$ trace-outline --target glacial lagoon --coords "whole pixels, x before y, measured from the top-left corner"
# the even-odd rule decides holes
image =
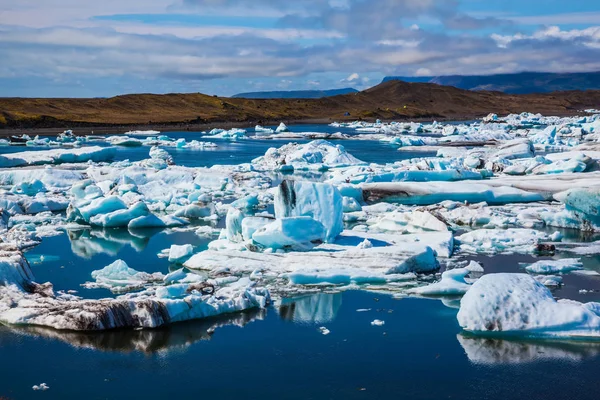
[[[145,164],[150,148],[144,136],[129,136],[141,142],[120,146],[100,139],[79,143],[78,148],[115,148],[111,160],[2,168],[3,208],[12,210],[2,241],[21,249],[36,283],[52,282],[57,302],[112,299],[150,290],[148,298],[158,298],[158,289],[209,281],[218,289],[237,284],[230,276],[249,280],[271,292],[268,304],[154,327],[130,326],[92,332],[69,329],[68,322],[49,319],[52,308],[39,308],[40,315],[18,314],[18,324],[11,323],[11,303],[4,300],[0,345],[3,362],[0,395],[9,398],[152,398],[206,396],[225,398],[432,398],[497,399],[514,398],[593,399],[600,388],[594,375],[600,368],[600,333],[592,320],[586,332],[576,321],[567,326],[543,324],[524,332],[470,332],[457,321],[462,294],[484,276],[498,273],[534,277],[557,298],[592,304],[600,301],[600,261],[594,224],[553,197],[530,198],[548,194],[539,188],[552,173],[570,189],[595,187],[597,154],[593,139],[600,119],[550,119],[541,123],[538,117],[526,117],[505,122],[499,121],[492,126],[412,124],[400,128],[384,124],[345,126],[290,126],[290,131],[349,135],[329,140],[323,155],[312,149],[303,160],[271,168],[268,160],[252,161],[291,142],[303,147],[313,142],[308,138],[251,138],[229,138],[190,132],[161,132],[157,147],[165,151],[156,162]],[[243,249],[221,232],[231,232],[229,209],[250,207],[241,220],[274,214],[273,190],[285,180],[320,182],[340,188],[344,199],[351,198],[349,184],[366,189],[373,184],[421,183],[423,204],[400,204],[370,199],[344,200],[344,230],[333,243],[285,245],[283,249]],[[68,221],[67,204],[83,209],[108,194],[89,190],[81,196],[72,187],[80,180],[54,170],[78,172],[87,170],[88,186],[103,187],[101,176],[113,181],[112,192],[130,206],[137,193],[158,217],[177,213],[190,198],[210,197],[214,218],[186,218],[184,225],[148,229],[97,226],[81,219]],[[302,261],[285,261],[293,270],[269,269],[271,255],[302,257],[321,248],[328,252],[365,252],[378,247],[395,249],[415,262],[410,267],[400,258],[393,272],[359,267],[355,258],[342,259],[332,275],[325,265],[297,267]],[[466,177],[480,174],[479,179],[444,181],[451,185],[462,182],[461,191],[468,192],[474,182],[506,181],[513,190],[489,188],[466,202],[427,202],[427,185],[444,174],[454,170]],[[140,189],[161,172],[180,168],[203,168],[234,165],[213,170],[228,180],[226,186],[213,187],[207,169],[192,188],[164,173],[161,179],[173,187],[172,208],[158,204],[164,194],[157,188]],[[128,291],[120,290],[114,279],[105,287],[96,286],[91,274],[118,260],[139,273],[172,276],[168,284],[147,281]],[[440,281],[439,271],[466,269],[472,260],[484,271],[467,270],[445,286],[446,295],[420,296],[418,290]],[[201,269],[185,260],[188,276],[177,275],[183,264],[168,261],[168,248],[190,244]],[[0,155],[68,148],[68,141],[57,144],[31,143],[27,146],[1,146]],[[229,269],[211,270],[197,254],[233,255]],[[249,251],[268,267],[248,269],[234,260]],[[216,147],[170,145],[167,138],[214,143]],[[468,141],[469,147],[445,147],[441,141],[448,137]],[[472,142],[491,138],[499,143],[484,150]],[[331,162],[328,151],[346,157],[344,162]],[[415,172],[433,172],[430,178],[415,181]],[[406,250],[426,243],[434,252]],[[28,301],[41,301],[38,294],[25,294]],[[37,212],[15,212],[14,204]],[[43,174],[33,175],[25,171],[48,168]],[[43,381],[49,390],[32,390]],[[346,153],[361,161],[352,166]],[[185,292],[204,300],[205,293]],[[133,172],[126,180],[118,171]],[[24,301],[11,292],[13,302]],[[569,155],[555,159],[547,154]],[[10,287],[8,274],[3,283]],[[482,205],[481,198],[493,200]],[[554,261],[572,260],[563,265]]]

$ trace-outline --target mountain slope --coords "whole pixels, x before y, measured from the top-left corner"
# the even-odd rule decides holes
[[[56,99],[0,98],[0,127],[19,128],[44,127],[63,127],[179,124],[190,125],[223,122],[251,124],[284,121],[320,120],[391,119],[431,118],[444,119],[468,119],[484,116],[491,112],[500,114],[528,112],[539,112],[549,115],[566,115],[573,114],[584,108],[600,108],[600,91],[585,91],[559,92],[547,94],[513,95],[498,92],[470,91],[428,83],[410,83],[398,81],[390,81],[358,93],[315,99],[258,99],[222,98],[200,94],[133,94],[104,99]]]
[[[478,90],[499,91],[512,94],[547,93],[557,91],[584,90],[600,90],[600,72],[578,73],[554,73],[524,72],[515,74],[504,74],[477,76],[462,76],[458,75],[429,77],[399,77],[389,76],[384,78],[383,82],[394,80],[399,80],[410,82],[437,83],[435,84],[446,85],[468,90]]]

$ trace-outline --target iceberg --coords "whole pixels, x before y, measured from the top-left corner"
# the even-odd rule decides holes
[[[449,200],[461,202],[476,203],[484,202],[492,204],[520,203],[542,201],[549,198],[549,194],[531,192],[509,186],[493,186],[489,183],[453,182],[424,182],[420,183],[406,182],[394,182],[390,183],[367,183],[360,185],[368,201],[384,201],[410,205],[429,205]]]
[[[324,169],[342,167],[347,166],[365,164],[350,154],[340,145],[336,145],[324,140],[316,140],[305,144],[290,143],[283,146],[278,149],[274,148],[268,149],[264,156],[258,157],[252,161],[253,166],[258,170],[262,170],[266,171],[273,170],[289,171],[294,170],[317,169]]]
[[[325,236],[325,228],[321,223],[310,217],[304,216],[299,217],[289,217],[279,218],[255,231],[252,235],[252,240],[256,243],[266,248],[275,249],[279,249],[290,246],[306,244],[315,241],[322,241]]]
[[[458,322],[463,329],[474,334],[499,334],[532,337],[571,339],[600,338],[600,303],[581,303],[570,300],[555,300],[548,289],[532,277],[526,274],[501,273],[485,275],[475,282],[461,300],[460,309],[457,316]]]
[[[276,129],[276,133],[290,132],[289,131],[289,129],[282,121]]]
[[[73,296],[54,292],[50,283],[41,285],[33,282],[29,266],[21,254],[13,252],[10,254],[0,253],[0,321],[6,324],[17,325],[32,325],[48,327],[60,330],[83,331],[96,331],[123,328],[153,328],[177,322],[204,318],[256,308],[264,308],[271,302],[268,290],[256,287],[249,279],[243,278],[222,286],[215,287],[210,295],[196,289],[196,283],[184,284],[181,296],[175,298],[159,296],[157,288],[151,287],[137,293],[126,294],[113,299],[86,300]],[[116,281],[127,280],[136,275],[119,262],[105,274],[98,271],[97,277],[118,277]]]
[[[580,259],[568,258],[567,259],[551,260],[541,260],[531,264],[526,265],[525,269],[528,273],[549,275],[556,274],[565,274],[570,272],[579,270],[583,270],[583,265]]]
[[[172,245],[169,250],[169,254],[168,258],[168,262],[180,264],[186,259],[190,257],[193,253],[193,246],[190,244],[186,244],[184,245]]]
[[[511,228],[509,229],[479,229],[465,233],[455,238],[461,252],[470,253],[496,254],[527,253],[535,253],[538,249],[538,245],[545,241],[551,241],[551,236],[543,232],[531,229],[523,229]]]
[[[106,288],[118,292],[122,292],[140,288],[149,283],[163,281],[164,275],[160,273],[149,273],[137,271],[129,267],[124,261],[119,259],[102,269],[98,270],[92,271],[91,275],[96,283],[84,285],[89,288]]]
[[[4,154],[0,154],[0,168],[15,167],[48,164],[71,163],[80,163],[90,161],[98,162],[111,160],[116,153],[116,149],[109,147],[101,147],[93,146],[89,147],[66,149],[58,149],[38,151],[29,151]]]
[[[440,281],[432,284],[411,289],[406,292],[426,296],[450,296],[463,295],[470,289],[471,285],[466,282],[465,278],[471,271],[466,268],[456,268],[443,272]]]
[[[306,216],[313,218],[324,226],[325,230],[325,235],[323,239],[328,242],[332,242],[343,230],[343,202],[341,194],[334,186],[327,184],[302,181],[296,181],[284,180],[279,186],[275,198],[275,215],[278,219],[287,217]]]

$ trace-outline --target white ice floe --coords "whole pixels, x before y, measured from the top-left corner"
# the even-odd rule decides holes
[[[289,246],[307,244],[314,241],[321,241],[325,239],[326,232],[324,225],[309,216],[301,216],[299,217],[289,217],[279,218],[274,221],[267,224],[254,231],[251,237],[254,242],[266,248],[275,249],[275,250]]]
[[[466,268],[455,268],[457,269],[448,270],[442,273],[441,280],[438,282],[424,286],[419,287],[408,290],[408,293],[417,294],[427,296],[461,295],[467,292],[471,286],[465,281],[465,277],[472,271]]]
[[[72,163],[78,163],[90,161],[98,162],[111,160],[114,156],[116,152],[114,148],[108,147],[88,147],[65,149],[59,149],[36,151],[28,151],[4,154],[0,155],[0,168],[47,164]]]
[[[460,309],[457,316],[460,326],[467,331],[480,334],[490,333],[536,337],[562,338],[566,339],[581,338],[600,338],[600,303],[581,303],[570,300],[555,300],[548,289],[528,274],[513,274],[503,273],[485,275],[474,283],[462,299]]]
[[[371,322],[372,327],[373,326],[381,326],[385,325],[385,321],[377,319],[376,319]]]
[[[525,270],[530,273],[535,274],[544,274],[548,275],[557,274],[565,274],[574,271],[581,270],[583,269],[583,265],[580,259],[570,258],[565,259],[551,260],[541,260],[531,264],[525,266]]]
[[[88,288],[104,288],[112,290],[116,292],[122,292],[140,288],[149,283],[163,281],[164,275],[160,273],[151,273],[141,272],[131,268],[122,260],[119,259],[102,269],[98,270],[92,271],[91,275],[95,282],[83,285]]]
[[[150,287],[140,292],[120,296],[115,299],[85,300],[71,295],[55,293],[49,283],[41,285],[33,282],[30,269],[24,258],[16,251],[0,253],[0,321],[6,324],[43,326],[66,330],[83,331],[102,330],[120,328],[153,328],[174,322],[211,317],[258,307],[265,307],[270,301],[269,291],[259,288],[247,278],[236,278],[220,283],[216,281],[208,286],[203,283],[189,283]],[[117,268],[108,275],[109,281],[113,272],[117,273],[119,281],[123,272],[126,278],[136,275],[127,269]],[[99,272],[99,276],[105,275]]]
[[[314,169],[319,170],[330,168],[341,167],[352,165],[362,164],[364,163],[350,154],[340,145],[334,145],[324,140],[316,140],[306,144],[289,143],[279,148],[270,148],[264,155],[253,160],[252,163],[255,168],[259,170],[279,170],[284,171]]]
[[[184,245],[172,245],[169,250],[168,261],[172,263],[182,263],[186,259],[190,257],[193,253],[193,246],[190,244],[186,244]]]
[[[473,231],[467,232],[455,238],[461,252],[472,253],[495,254],[528,253],[533,253],[538,249],[538,245],[542,243],[551,241],[551,237],[546,233],[531,229],[479,229]]]

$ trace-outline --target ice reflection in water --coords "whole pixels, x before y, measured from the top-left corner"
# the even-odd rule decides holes
[[[536,362],[546,360],[559,360],[577,362],[590,358],[597,357],[600,353],[600,343],[594,342],[570,341],[541,341],[491,338],[487,337],[477,337],[465,333],[461,333],[456,336],[459,342],[465,351],[468,358],[474,364],[496,365],[507,364],[519,364]]]
[[[127,353],[136,352],[148,354],[159,352],[163,353],[186,349],[188,347],[199,341],[212,339],[215,329],[226,326],[234,326],[243,327],[254,321],[265,319],[267,310],[263,309],[253,309],[245,312],[225,315],[219,317],[197,320],[174,324],[163,328],[138,330],[119,330],[99,332],[88,332],[60,331],[49,328],[30,326],[8,326],[4,328],[17,334],[46,339],[50,339],[64,342],[76,348],[83,348],[109,352]]]
[[[342,293],[318,293],[312,295],[304,296],[299,298],[283,299],[279,308],[279,314],[282,319],[296,322],[321,324],[332,321],[335,319],[342,304]]]
[[[110,256],[116,256],[124,247],[128,245],[138,252],[143,251],[148,244],[150,238],[161,230],[146,230],[139,232],[132,233],[126,229],[108,229],[104,230],[84,229],[79,230],[66,230],[71,244],[72,252],[80,257],[89,259],[98,254],[106,254]]]

